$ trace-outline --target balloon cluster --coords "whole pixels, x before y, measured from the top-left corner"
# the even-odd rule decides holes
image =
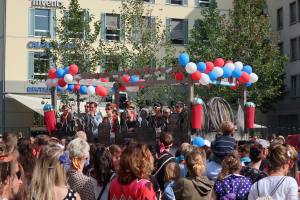
[[[95,93],[100,96],[105,97],[103,96],[107,96],[108,92],[106,88],[102,86],[85,85],[81,85],[78,83],[73,83],[74,77],[78,72],[78,66],[75,64],[71,64],[70,66],[63,68],[52,68],[48,71],[48,75],[49,77],[46,81],[46,85],[49,87],[55,87],[58,92],[66,91],[73,92],[78,92],[81,94],[86,95],[94,95]],[[100,78],[102,82],[108,82],[108,80]]]
[[[130,76],[126,74],[124,76],[123,74],[121,78],[123,83],[127,83],[130,82],[134,83],[139,82],[145,82],[145,80],[144,79],[140,79],[140,76],[138,75],[134,75]],[[122,86],[118,89],[121,91],[125,91],[127,90],[129,92],[138,92],[140,88],[141,89],[142,89],[145,87],[141,85],[142,86],[132,86],[128,87]]]
[[[244,65],[241,61],[234,62],[229,60],[225,62],[224,58],[218,58],[213,62],[209,61],[203,62],[202,61],[197,63],[191,62],[188,53],[181,53],[178,58],[179,65],[186,69],[184,70],[190,75],[191,79],[195,81],[199,81],[203,85],[207,85],[214,81],[218,79],[227,78],[235,78],[238,82],[243,84],[247,87],[251,86],[251,85],[259,80],[257,74],[253,73],[253,68],[249,65]],[[184,74],[178,71],[175,75],[175,80],[184,80]]]

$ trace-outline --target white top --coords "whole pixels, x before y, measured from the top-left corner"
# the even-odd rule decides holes
[[[264,178],[253,184],[251,188],[249,193],[248,200],[256,200],[258,197],[257,185],[258,183],[260,197],[263,197],[270,196],[271,191],[272,192],[283,176],[270,176]],[[272,198],[275,200],[298,200],[298,186],[296,181],[294,178],[287,176],[281,184],[273,195]]]

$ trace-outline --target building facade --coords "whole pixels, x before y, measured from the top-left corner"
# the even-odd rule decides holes
[[[51,59],[46,57],[42,50],[50,44],[48,43],[41,43],[41,36],[56,37],[55,32],[56,23],[55,18],[60,17],[59,11],[69,5],[69,0],[0,0],[2,6],[0,6],[0,63],[1,70],[0,77],[5,78],[5,86],[2,94],[13,94],[27,96],[33,96],[37,94],[41,96],[45,96],[49,95],[48,89],[41,83],[35,85],[28,81],[41,76],[45,76],[45,69],[48,69],[51,64]],[[189,29],[192,29],[195,19],[200,18],[200,10],[206,8],[209,4],[211,0],[145,0],[146,5],[153,9],[152,15],[159,17],[162,21],[164,26],[170,26],[171,30],[171,39],[178,50],[183,50],[188,40]],[[120,0],[79,0],[80,7],[84,9],[88,9],[91,14],[95,16],[95,20],[100,20],[102,28],[101,34],[101,38],[107,40],[120,40],[120,31],[115,32],[121,29],[120,20],[120,16],[115,14],[121,5]],[[5,110],[1,112],[4,119],[0,123],[1,130],[17,130],[28,131],[28,127],[32,127],[34,123],[33,119],[35,114],[28,106],[19,105],[18,99],[6,98],[5,102],[0,102],[1,106],[5,104]],[[218,0],[219,9],[225,12],[232,8],[232,0]],[[2,13],[1,8],[7,11]]]
[[[268,12],[270,16],[272,28],[278,40],[278,45],[280,52],[288,57],[288,62],[285,67],[285,83],[288,94],[280,102],[276,104],[275,108],[271,111],[261,120],[262,124],[267,125],[270,129],[272,133],[288,134],[293,133],[300,133],[300,0],[267,0],[268,8]]]

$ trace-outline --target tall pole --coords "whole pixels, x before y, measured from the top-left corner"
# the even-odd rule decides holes
[[[114,102],[117,106],[118,110],[120,106],[119,90],[119,85],[116,81],[113,86],[115,90],[114,93],[115,99],[114,97]]]
[[[51,103],[54,110],[56,110],[56,99],[57,101],[56,88],[55,87],[51,87]]]
[[[194,97],[194,85],[192,81],[190,80],[188,84],[188,88],[187,105],[187,112],[188,110],[187,119],[188,117],[187,122],[187,136],[184,137],[188,137],[184,139],[186,143],[191,141],[191,127],[192,111],[192,104]]]
[[[76,98],[77,104],[77,113],[80,114],[80,95],[78,91],[76,94],[76,96],[77,100]]]

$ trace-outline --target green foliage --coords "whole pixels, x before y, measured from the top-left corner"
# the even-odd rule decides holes
[[[276,39],[272,32],[269,17],[265,15],[264,10],[266,4],[265,0],[234,0],[234,10],[229,13],[227,17],[221,14],[217,8],[217,4],[214,0],[208,9],[202,10],[201,14],[205,17],[197,22],[191,34],[191,39],[187,49],[193,60],[211,60],[218,57],[222,57],[236,61],[240,60],[244,63],[252,66],[254,71],[259,76],[259,80],[253,87],[247,88],[248,97],[251,101],[255,101],[257,106],[260,110],[265,111],[270,108],[273,104],[284,96],[285,92],[285,87],[283,82],[284,76],[284,65],[287,60],[284,56],[280,55]],[[219,96],[223,97],[232,103],[237,103],[237,99],[242,98],[243,87],[241,86],[237,91],[233,91],[228,88],[222,88],[213,86],[209,88],[197,88],[197,93],[206,98],[213,96]]]

